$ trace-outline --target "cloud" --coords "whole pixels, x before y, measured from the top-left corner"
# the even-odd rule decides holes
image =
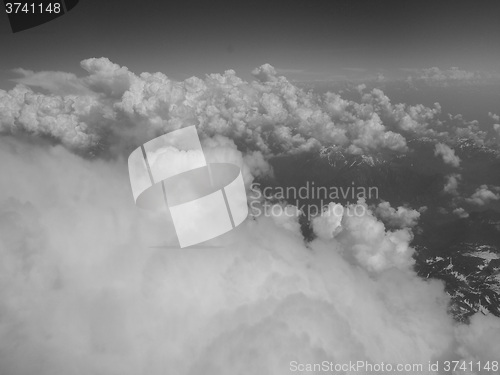
[[[237,165],[241,169],[244,182],[246,187],[249,187],[254,178],[254,177],[273,176],[273,170],[271,166],[264,158],[262,154],[258,150],[245,155],[237,149],[237,147],[233,140],[222,136],[217,135],[212,138],[208,138],[204,139],[202,146],[207,163],[229,163]]]
[[[303,214],[296,206],[283,204],[274,204],[269,210],[270,216],[277,227],[283,228],[293,233],[293,235],[300,237],[300,228],[299,217]]]
[[[364,130],[358,127],[358,121],[365,122],[381,147],[400,144],[384,138],[388,132],[368,104],[353,105],[334,98],[326,109],[305,93],[298,92],[269,68],[260,70],[266,82],[242,83],[232,72],[176,83],[161,74],[131,76],[127,71],[100,59],[84,64],[93,78],[85,80],[93,95],[44,96],[20,85],[8,93],[2,91],[0,154],[4,179],[0,178],[0,372],[10,374],[208,374],[288,374],[290,361],[342,363],[356,361],[426,364],[444,358],[475,358],[497,353],[494,338],[498,323],[490,317],[474,316],[471,326],[456,324],[446,310],[449,300],[440,281],[420,279],[413,270],[412,231],[408,228],[389,230],[363,202],[345,208],[341,218],[335,213],[312,223],[318,238],[306,244],[299,230],[297,208],[286,206],[267,217],[250,218],[235,230],[211,243],[216,247],[179,250],[167,247],[176,240],[169,216],[139,210],[132,200],[125,157],[82,157],[70,150],[88,150],[99,144],[124,151],[142,139],[192,121],[199,127],[208,160],[231,160],[241,166],[247,181],[260,174],[273,173],[265,157],[281,141],[288,147],[316,147],[310,140],[329,136],[361,149],[365,146]],[[416,212],[384,208],[401,225],[414,224]],[[26,142],[24,134],[55,137],[61,144]],[[289,116],[296,119],[275,130],[265,130],[268,123]],[[238,119],[248,121],[249,125],[238,127]],[[366,210],[356,216],[356,207]],[[121,141],[116,145],[107,142],[117,139]],[[335,129],[334,120],[344,132]]]
[[[481,185],[471,196],[470,198],[465,198],[468,203],[474,204],[479,206],[483,206],[493,200],[498,200],[500,199],[500,195],[495,193],[490,190],[489,189],[487,185]],[[498,190],[498,188],[497,188],[493,190]]]
[[[324,209],[321,214],[316,217],[312,219],[311,225],[315,234],[320,238],[326,240],[330,240],[339,233],[342,229],[342,220],[344,212],[344,208],[342,205],[331,202]]]
[[[438,81],[453,80],[469,80],[474,79],[476,73],[463,70],[456,67],[451,67],[450,69],[442,70],[436,67],[433,67],[428,69],[424,69],[420,78],[426,80]]]
[[[125,156],[138,145],[157,136],[184,126],[195,125],[202,138],[210,138],[217,134],[232,139],[244,154],[258,152],[267,160],[273,156],[317,151],[324,147],[335,146],[347,153],[356,154],[400,154],[409,151],[408,138],[425,137],[436,143],[454,144],[465,137],[483,145],[487,142],[487,133],[479,128],[477,122],[467,121],[458,115],[442,120],[440,103],[435,103],[432,107],[394,103],[379,89],[360,88],[361,101],[348,100],[335,93],[317,94],[298,87],[279,74],[273,66],[265,64],[253,71],[254,80],[241,80],[232,69],[220,74],[211,74],[202,79],[193,77],[177,82],[158,72],[136,74],[106,58],[90,58],[82,61],[80,65],[87,74],[83,76],[62,72],[15,70],[21,76],[16,87],[9,91],[0,90],[0,133],[5,134],[21,133],[44,137],[52,142],[59,142],[72,151],[92,157]]]
[[[0,89],[0,133],[16,133],[21,131],[38,136],[47,136],[56,139],[69,148],[93,148],[99,143],[99,130],[91,120],[98,118],[104,119],[106,115],[106,110],[96,98],[91,96],[78,96],[66,97],[38,94],[23,86],[17,86],[8,93]]]
[[[469,213],[464,209],[460,207],[455,209],[454,208],[453,213],[456,215],[461,218],[465,218],[469,217]]]
[[[435,153],[434,151],[435,156],[439,156],[438,155],[442,156],[444,162],[454,167],[459,167],[460,165],[460,159],[459,157],[455,155],[455,151],[448,146],[442,143],[439,143],[435,145]]]
[[[357,119],[356,114],[345,122],[335,123],[325,109],[321,98],[298,88],[277,73],[271,65],[266,64],[252,71],[256,81],[248,82],[239,79],[232,70],[207,76],[205,80],[193,77],[181,82],[172,81],[162,73],[143,73],[139,76],[105,58],[92,58],[80,62],[89,75],[80,78],[68,73],[58,72],[32,72],[18,70],[24,77],[17,81],[23,84],[8,92],[1,91],[2,101],[9,104],[1,110],[3,133],[18,130],[49,136],[73,150],[98,152],[99,145],[113,145],[118,153],[155,136],[188,125],[196,125],[203,136],[209,137],[218,134],[229,137],[249,150],[259,151],[265,155],[306,151],[318,149],[323,145],[338,144],[356,153],[374,151],[385,148],[395,151],[406,150],[404,136],[387,130],[375,112]],[[52,126],[40,126],[44,123],[64,123],[64,130],[51,132]],[[36,93],[25,85],[51,91],[51,95]],[[51,119],[45,118],[45,110],[51,113]]]
[[[461,139],[468,139],[472,141],[477,145],[482,146],[492,143],[488,141],[488,133],[482,130],[478,121],[476,120],[469,121],[464,118],[463,115],[459,114],[454,115],[448,114],[449,122],[447,122],[446,127],[449,132],[453,132],[456,136],[459,143]]]
[[[439,108],[431,109],[421,106],[391,105],[387,97],[379,89],[365,95],[362,103],[347,101],[335,94],[328,94],[323,97],[299,89],[277,73],[268,63],[253,71],[256,81],[248,82],[239,79],[231,69],[223,74],[212,74],[203,80],[193,77],[181,82],[172,81],[162,73],[144,73],[137,75],[105,58],[82,60],[81,66],[88,72],[87,76],[77,77],[73,74],[61,72],[35,72],[17,70],[24,76],[17,81],[23,84],[8,92],[1,91],[2,103],[1,111],[3,132],[23,131],[34,134],[42,134],[59,141],[72,150],[95,153],[104,148],[109,152],[119,153],[159,134],[187,125],[196,125],[202,134],[208,137],[219,134],[229,137],[249,150],[259,151],[264,155],[299,152],[318,149],[322,146],[335,144],[352,153],[371,153],[386,149],[401,153],[407,150],[406,140],[401,130],[424,131],[427,123],[438,114]],[[400,123],[399,128],[389,129],[384,123],[386,119]],[[26,86],[48,90],[51,95],[34,92]]]
[[[488,116],[495,121],[498,122],[500,121],[500,116],[494,113],[490,112],[488,112]]]
[[[500,341],[496,339],[500,333],[500,320],[491,316],[480,317],[477,315],[472,317],[470,325],[468,329],[464,329],[464,327],[459,327],[457,331],[457,338],[460,346],[458,351],[464,354],[467,358],[466,360],[484,361],[494,357],[500,350]]]
[[[406,207],[401,206],[396,209],[392,207],[389,202],[382,202],[374,209],[374,214],[386,224],[393,228],[409,228],[413,227],[417,224],[420,217],[420,212]]]
[[[423,361],[444,350],[452,338],[452,320],[446,315],[444,301],[439,305],[434,297],[443,293],[440,284],[429,284],[401,273],[392,277],[401,278],[396,291],[390,278],[376,282],[360,269],[350,265],[340,253],[340,243],[318,242],[312,245],[314,252],[307,250],[294,219],[282,214],[250,220],[229,237],[230,246],[205,250],[194,249],[181,252],[151,247],[171,238],[168,222],[136,209],[130,196],[124,161],[83,160],[60,147],[34,147],[3,137],[0,152],[3,171],[13,176],[0,182],[3,198],[0,210],[1,302],[1,370],[9,374],[40,373],[156,374],[171,371],[180,374],[198,373],[202,367],[207,374],[252,373],[287,373],[289,360],[340,359],[357,358],[376,360],[396,358],[395,340],[409,349],[402,356]],[[415,302],[405,301],[403,307],[412,314],[400,316],[392,307],[391,297],[406,289],[414,291]],[[374,218],[366,218],[375,227],[377,243],[389,253],[394,246]],[[353,232],[344,241],[363,242],[366,235],[356,231],[356,224],[347,222]],[[364,327],[368,321],[366,303],[371,306],[369,325],[361,336],[351,326]],[[347,294],[360,302],[337,306]],[[420,349],[430,339],[436,352]],[[430,310],[412,308],[428,303]],[[255,352],[251,359],[237,353]],[[380,330],[391,334],[385,340]],[[381,302],[380,293],[389,299]]]
[[[494,80],[498,81],[498,74],[494,72],[469,71],[461,69],[457,67],[451,67],[447,69],[443,69],[436,67],[430,67],[432,68],[418,69],[409,69],[413,73],[407,77],[407,82],[419,85],[423,84],[431,86],[440,86],[445,87],[452,86],[488,83]]]
[[[12,71],[22,76],[21,78],[14,79],[15,82],[28,86],[40,88],[48,91],[56,95],[92,95],[93,93],[75,74],[63,72],[52,72],[48,71],[36,72],[19,68]]]
[[[82,68],[86,70],[89,74],[87,77],[83,78],[84,83],[95,92],[106,94],[108,96],[114,98],[121,98],[124,93],[128,90],[132,82],[136,78],[135,74],[130,72],[127,67],[122,67],[117,64],[111,62],[109,59],[103,57],[101,58],[92,58],[84,60],[80,64]]]
[[[495,124],[494,123],[493,128],[498,134],[500,137],[500,124]]]
[[[372,272],[381,272],[393,268],[408,269],[413,265],[414,261],[412,257],[413,251],[409,244],[413,237],[409,229],[402,229],[391,232],[385,230],[384,224],[378,221],[364,203],[358,203],[358,206],[352,206],[348,207],[342,225],[343,230],[340,233],[337,238],[340,243],[347,248],[351,249],[348,255],[353,257],[358,264]],[[364,215],[357,215],[355,211],[361,207],[365,208]]]
[[[447,176],[446,175],[447,181],[443,189],[444,192],[453,195],[458,195],[458,190],[459,181],[461,181],[462,177],[460,174],[451,174]]]

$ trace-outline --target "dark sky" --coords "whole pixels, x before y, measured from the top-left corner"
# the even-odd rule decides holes
[[[469,70],[500,70],[500,1],[345,1],[329,0],[246,2],[211,2],[140,0],[80,0],[80,4],[65,16],[31,30],[13,34],[9,30],[6,15],[1,16],[0,41],[2,48],[0,60],[0,87],[5,87],[8,79],[16,76],[9,70],[20,67],[32,70],[61,70],[83,74],[78,62],[84,58],[105,56],[137,73],[160,71],[175,79],[232,69],[247,79],[252,69],[264,63],[270,63],[292,78],[303,80],[320,80],[367,71],[380,71],[387,75],[396,74],[403,68],[449,67],[454,66]]]

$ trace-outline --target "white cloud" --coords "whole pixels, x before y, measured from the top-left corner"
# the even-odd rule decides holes
[[[488,358],[495,358],[500,351],[500,342],[497,338],[500,333],[500,319],[493,316],[482,316],[476,315],[471,318],[471,322],[468,328],[460,327],[457,330],[456,336],[460,346],[458,350],[464,357],[465,361],[488,361]]]
[[[500,124],[495,124],[494,123],[493,128],[498,134],[500,137]]]
[[[385,230],[384,224],[376,219],[364,203],[358,202],[357,207],[365,207],[365,215],[356,215],[356,205],[351,206],[347,209],[342,222],[342,230],[336,238],[345,248],[349,249],[348,257],[352,256],[357,263],[371,272],[381,272],[391,268],[408,269],[415,262],[412,257],[413,249],[409,247],[409,243],[413,237],[409,229],[402,229],[391,232]]]
[[[85,160],[60,146],[29,145],[11,136],[1,136],[0,141],[0,161],[5,178],[0,179],[0,353],[0,372],[10,374],[165,374],[289,374],[289,361],[313,362],[326,360],[336,363],[364,360],[374,363],[426,363],[437,358],[466,358],[484,355],[477,348],[485,348],[484,356],[497,353],[494,340],[497,324],[491,317],[475,316],[471,326],[457,326],[447,312],[448,299],[440,282],[420,279],[412,269],[413,250],[409,245],[412,236],[409,229],[389,231],[368,211],[363,216],[345,215],[342,220],[342,231],[332,238],[328,234],[305,246],[297,221],[298,210],[291,207],[276,215],[248,220],[226,236],[213,242],[220,247],[180,250],[160,246],[175,243],[175,233],[168,218],[136,209],[130,192],[126,163],[122,158]],[[219,137],[204,141],[206,148],[214,150],[210,157],[232,158],[243,164],[246,158],[233,146],[237,140]],[[322,233],[333,233],[338,226],[338,219],[323,224]]]
[[[409,228],[413,227],[417,224],[420,217],[420,212],[416,210],[409,208],[401,206],[396,209],[392,207],[389,202],[381,202],[374,210],[375,215],[379,218],[385,223],[394,228]]]
[[[462,176],[459,174],[451,174],[447,176],[446,175],[447,181],[443,190],[446,193],[453,195],[458,195],[458,187],[460,180],[461,182]]]
[[[299,217],[302,213],[296,206],[290,205],[280,204],[276,204],[271,206],[268,212],[273,220],[274,224],[279,227],[283,228],[291,232],[296,236],[301,237],[300,230]]]
[[[316,217],[312,219],[311,225],[315,234],[320,238],[326,240],[332,239],[335,236],[343,229],[341,225],[344,212],[344,208],[342,205],[331,202],[328,206],[324,208],[321,214]]]
[[[331,204],[324,216],[313,219],[312,228],[318,239],[305,246],[298,222],[299,211],[293,206],[277,206],[271,217],[251,220],[215,244],[222,247],[182,251],[150,247],[176,241],[168,219],[138,210],[133,203],[123,156],[148,139],[183,126],[197,125],[208,161],[230,161],[240,166],[247,186],[257,176],[273,175],[268,159],[273,155],[298,153],[334,144],[352,153],[405,152],[410,148],[406,136],[429,137],[436,143],[467,135],[479,141],[485,138],[476,124],[457,117],[449,120],[460,125],[447,127],[440,121],[441,106],[395,104],[380,90],[360,87],[360,103],[332,93],[319,96],[296,87],[267,64],[254,70],[255,81],[245,82],[232,71],[176,82],[162,73],[135,74],[105,58],[84,60],[81,65],[89,73],[82,78],[65,72],[34,72],[19,70],[18,86],[7,92],[0,89],[0,161],[5,178],[0,179],[0,297],[0,369],[12,375],[24,373],[88,373],[153,374],[169,372],[180,374],[288,373],[289,357],[299,360],[426,362],[448,355],[454,346],[461,349],[452,358],[474,356],[474,342],[484,345],[489,336],[480,327],[493,325],[487,318],[475,317],[473,328],[461,327],[459,335],[447,310],[448,300],[439,281],[422,281],[412,270],[414,250],[409,246],[420,212],[404,207],[393,208],[386,202],[360,216],[338,215],[339,205]],[[46,137],[65,146],[28,145],[14,138],[21,134]],[[436,146],[446,162],[460,164],[452,149]],[[84,160],[65,149],[81,153],[120,157]],[[471,202],[497,199],[482,191],[470,197]],[[452,180],[448,179],[449,193],[457,189]],[[388,230],[378,217],[397,230]],[[252,361],[240,353],[253,353]]]
[[[241,170],[245,186],[249,187],[254,178],[254,177],[267,176],[272,176],[273,172],[272,168],[259,151],[252,152],[245,155],[240,151],[237,148],[233,140],[222,136],[215,136],[212,138],[207,138],[202,142],[202,146],[207,163],[229,163],[237,165]]]
[[[100,117],[105,120],[106,111],[98,99],[93,96],[59,96],[38,94],[23,86],[17,86],[8,93],[0,89],[0,132],[14,133],[23,130],[28,133],[39,136],[43,135],[50,136],[58,140],[67,147],[91,148],[96,146],[99,140],[99,128],[92,128],[89,120]],[[103,120],[103,125],[107,124]]]
[[[490,112],[488,112],[488,116],[495,121],[498,122],[500,121],[500,116],[494,113]]]
[[[464,209],[460,207],[455,209],[454,208],[453,213],[456,215],[461,218],[465,218],[469,217],[469,213]]]
[[[274,67],[266,63],[253,71],[255,80],[247,82],[238,77],[232,69],[220,74],[210,74],[203,79],[192,77],[180,82],[172,80],[162,73],[142,73],[138,75],[104,58],[92,58],[81,61],[81,66],[88,74],[82,77],[63,72],[35,72],[19,69],[19,85],[8,92],[0,90],[0,132],[9,134],[20,132],[42,135],[61,142],[64,146],[81,153],[123,155],[145,141],[183,126],[196,125],[202,138],[209,138],[217,134],[230,138],[247,152],[260,152],[265,160],[273,155],[297,153],[318,150],[323,146],[335,145],[353,154],[368,154],[385,152],[402,153],[408,151],[407,136],[429,137],[436,142],[452,144],[454,140],[465,137],[484,144],[487,135],[478,125],[455,116],[443,124],[439,102],[432,106],[395,104],[378,88],[365,93],[366,87],[360,87],[361,102],[344,99],[340,95],[331,93],[320,95],[301,89],[278,74]],[[49,91],[49,94],[37,92],[39,88]]]
[[[434,153],[436,157],[437,156],[440,155],[445,163],[450,165],[454,167],[459,167],[460,163],[460,159],[459,157],[455,155],[455,151],[448,146],[442,143],[438,143],[435,145],[435,149]]]
[[[19,68],[12,70],[16,73],[21,75],[22,77],[14,80],[14,81],[28,86],[41,88],[47,90],[56,95],[92,95],[93,93],[75,74],[63,72],[51,72],[44,71],[36,73],[32,71]]]
[[[487,185],[481,185],[471,196],[470,198],[466,198],[466,201],[469,203],[481,206],[483,206],[493,200],[498,200],[500,199],[500,195],[495,193],[490,190],[489,189]]]
[[[19,69],[18,73],[24,75],[17,80],[21,84],[9,92],[1,91],[2,103],[0,110],[3,132],[22,131],[46,135],[59,140],[70,149],[97,152],[104,146],[109,152],[128,150],[136,144],[182,126],[195,125],[207,138],[219,133],[243,144],[253,151],[259,151],[265,156],[270,154],[300,152],[319,148],[323,145],[339,145],[354,153],[368,153],[386,149],[401,153],[407,150],[405,137],[398,132],[410,126],[416,130],[437,115],[436,109],[421,107],[392,106],[382,91],[376,90],[364,96],[365,104],[347,101],[334,94],[328,94],[322,97],[300,89],[281,76],[268,63],[253,71],[256,81],[246,82],[237,77],[233,70],[207,76],[204,80],[194,77],[181,82],[172,81],[162,73],[144,73],[137,75],[105,58],[82,60],[81,66],[89,73],[83,77],[63,72],[33,72]],[[401,128],[390,129],[384,124],[386,116],[401,123]],[[50,91],[51,95],[34,92],[25,85]]]

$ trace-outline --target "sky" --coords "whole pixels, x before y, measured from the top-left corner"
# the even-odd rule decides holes
[[[206,2],[180,1],[174,2],[119,0],[81,0],[79,5],[65,16],[30,30],[14,34],[10,32],[6,15],[0,16],[0,42],[3,52],[0,61],[0,84],[3,89],[12,87],[8,80],[17,76],[10,71],[15,68],[34,70],[59,70],[83,74],[77,63],[86,58],[105,56],[137,73],[161,71],[175,80],[233,69],[242,77],[250,77],[251,70],[268,62],[291,79],[304,81],[331,80],[380,71],[386,76],[402,74],[400,69],[420,69],[435,66],[446,68],[456,66],[468,70],[496,70],[500,59],[500,24],[498,20],[500,1],[482,1],[480,6],[471,1],[417,1],[386,1],[242,2]]]

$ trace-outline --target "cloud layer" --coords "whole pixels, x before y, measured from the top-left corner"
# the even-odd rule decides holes
[[[37,373],[42,374],[158,374],[168,372],[185,374],[255,374],[287,374],[290,361],[307,362],[364,360],[374,363],[424,363],[441,358],[489,359],[492,332],[500,333],[500,321],[487,317],[475,316],[472,325],[456,327],[446,311],[448,299],[440,282],[421,280],[412,270],[411,230],[405,228],[388,232],[369,210],[359,217],[346,210],[338,219],[314,224],[317,233],[327,233],[329,224],[332,236],[321,236],[306,247],[299,230],[298,211],[290,209],[274,216],[251,219],[217,243],[219,247],[181,251],[157,246],[174,239],[169,220],[136,209],[130,195],[125,161],[89,161],[73,155],[60,146],[31,146],[3,136],[0,149],[3,171],[12,177],[0,181],[3,197],[0,209],[1,302],[0,347],[2,371],[11,374]]]
[[[499,320],[490,316],[474,315],[470,325],[457,325],[447,311],[448,299],[441,281],[420,279],[412,269],[414,251],[409,244],[419,213],[406,207],[393,208],[385,203],[372,210],[362,202],[346,208],[333,204],[326,209],[327,214],[312,221],[316,239],[306,244],[299,228],[300,211],[293,207],[273,211],[269,217],[250,218],[235,230],[211,243],[212,247],[179,250],[168,246],[175,243],[175,233],[168,216],[136,209],[128,182],[126,151],[159,133],[194,123],[203,136],[203,145],[208,161],[231,161],[242,167],[247,184],[259,175],[273,173],[267,162],[269,155],[298,152],[335,144],[351,152],[406,152],[408,145],[402,133],[441,136],[427,125],[439,114],[439,107],[393,105],[381,90],[364,93],[359,104],[333,94],[317,97],[294,87],[267,64],[254,71],[256,82],[243,82],[231,71],[174,83],[161,73],[136,75],[106,59],[89,59],[81,63],[89,75],[83,78],[56,72],[38,73],[23,71],[22,85],[0,95],[0,157],[3,176],[0,185],[0,372],[8,374],[208,374],[289,374],[291,360],[303,363],[365,361],[373,363],[420,363],[448,359],[491,361],[498,351]],[[25,85],[48,90],[53,94],[36,93]],[[356,206],[364,208],[363,215],[355,215]],[[89,158],[89,153],[114,157]],[[377,216],[390,223],[387,228]],[[40,137],[26,139],[26,133]]]
[[[30,134],[44,137],[53,142],[59,142],[69,149],[88,155],[109,155],[126,154],[137,145],[156,136],[183,126],[196,125],[202,137],[210,138],[216,134],[230,138],[244,151],[260,151],[264,156],[297,153],[334,145],[352,154],[399,153],[409,151],[407,138],[426,137],[445,144],[453,144],[458,138],[465,137],[482,144],[486,142],[486,133],[479,130],[477,123],[464,121],[460,116],[442,120],[440,104],[432,106],[395,104],[378,88],[368,92],[363,85],[359,86],[360,101],[347,100],[332,92],[320,95],[300,89],[278,74],[271,65],[265,64],[253,71],[255,80],[248,82],[241,79],[231,69],[224,73],[207,75],[204,79],[194,77],[178,82],[170,79],[162,73],[144,73],[137,75],[105,58],[93,58],[81,61],[81,66],[88,74],[82,77],[63,72],[37,72],[21,69],[15,70],[20,76],[17,87],[7,92],[0,89],[0,132],[4,134]]]
[[[470,71],[454,67],[444,69],[436,67],[430,67],[432,68],[418,69],[407,69],[412,73],[407,78],[407,82],[418,85],[424,85],[442,87],[451,87],[463,85],[472,85],[498,83],[500,77],[497,72],[475,71]]]

